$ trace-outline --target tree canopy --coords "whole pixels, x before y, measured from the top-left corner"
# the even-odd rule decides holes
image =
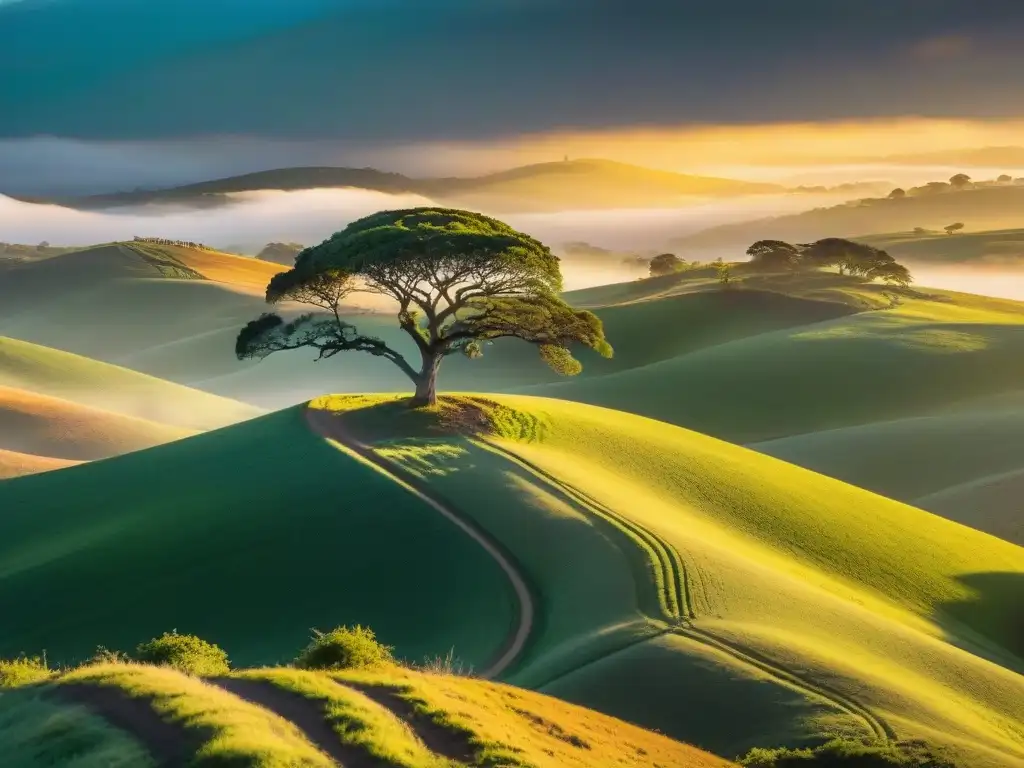
[[[685,266],[685,262],[674,254],[670,253],[663,253],[652,258],[649,265],[649,268],[651,276],[661,276],[671,274],[678,272]]]
[[[946,226],[944,228],[947,234],[951,235],[956,232],[963,230],[965,226],[962,222],[958,222]]]
[[[767,269],[792,269],[799,266],[801,258],[800,249],[796,246],[786,242],[777,240],[762,240],[756,242],[749,247],[746,252],[751,259],[751,263],[756,266]]]
[[[472,358],[482,355],[484,343],[503,337],[515,337],[536,345],[542,359],[557,372],[571,376],[583,369],[569,348],[584,345],[609,358],[612,353],[599,319],[593,313],[572,308],[561,299],[562,280],[558,260],[544,244],[490,217],[467,211],[426,207],[377,213],[352,223],[320,244],[300,251],[292,269],[274,276],[265,292],[268,303],[299,302],[321,310],[286,321],[279,314],[265,314],[241,329],[235,346],[238,358],[262,358],[277,351],[307,347],[318,350],[320,360],[353,349],[391,360],[416,386],[414,404],[430,404],[436,400],[436,379],[443,358],[458,352]],[[393,298],[399,327],[407,334],[421,356],[418,367],[380,338],[360,334],[356,326],[343,319],[342,302],[353,292],[366,292]]]

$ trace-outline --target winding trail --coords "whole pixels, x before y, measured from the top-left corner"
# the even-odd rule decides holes
[[[721,637],[697,625],[689,573],[681,554],[671,543],[656,533],[626,518],[577,488],[571,486],[535,464],[489,441],[475,440],[474,444],[504,458],[532,474],[551,490],[575,501],[576,505],[593,516],[610,523],[633,545],[638,545],[649,554],[659,590],[663,617],[671,626],[657,637],[670,632],[724,653],[740,663],[754,668],[783,684],[808,696],[826,701],[837,709],[863,721],[876,738],[883,742],[897,739],[897,735],[888,723],[865,706],[832,687],[814,681],[773,661],[757,651]],[[548,684],[572,671],[560,675],[544,684]]]
[[[517,625],[495,658],[479,675],[486,679],[497,678],[516,662],[524,649],[534,626],[536,611],[534,598],[526,580],[502,545],[476,526],[474,522],[460,514],[456,508],[438,496],[429,485],[410,472],[377,454],[372,447],[356,439],[343,429],[342,419],[332,412],[306,407],[305,412],[307,421],[316,433],[334,441],[429,506],[451,522],[482,547],[503,571],[513,587],[518,609]]]

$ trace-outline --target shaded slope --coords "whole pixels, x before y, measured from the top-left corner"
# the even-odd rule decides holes
[[[151,422],[16,389],[0,386],[0,449],[59,460],[86,461],[101,459],[192,436],[194,431]]]
[[[0,385],[20,389],[41,395],[64,399],[78,404],[185,429],[201,430],[214,428],[257,416],[261,412],[254,407],[80,356],[0,336]]]
[[[1024,229],[1007,229],[976,232],[964,232],[951,237],[942,232],[934,232],[923,234],[911,232],[901,232],[858,237],[858,241],[864,242],[887,251],[900,261],[921,262],[933,262],[941,264],[960,264],[1001,266],[1024,264]]]
[[[1024,467],[1013,471],[985,476],[914,499],[914,505],[950,519],[989,533],[1024,547]]]
[[[236,661],[273,663],[287,657],[306,640],[310,628],[360,623],[372,625],[408,659],[445,653],[451,648],[476,667],[483,667],[512,632],[514,600],[506,578],[481,548],[434,511],[358,459],[311,434],[300,410],[294,409],[165,446],[57,473],[9,480],[0,489],[0,607],[7,629],[0,641],[0,657],[44,646],[52,660],[72,660],[90,654],[99,643],[126,648],[171,626],[200,634],[235,650]]]

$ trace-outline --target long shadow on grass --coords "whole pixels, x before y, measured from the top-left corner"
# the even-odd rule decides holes
[[[944,604],[936,620],[946,631],[950,642],[1024,675],[1024,573],[990,572],[969,574],[957,579],[975,593],[971,598]],[[981,637],[987,646],[979,650],[963,632],[964,625]]]

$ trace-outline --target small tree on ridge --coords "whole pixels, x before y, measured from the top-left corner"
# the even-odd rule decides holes
[[[948,235],[952,235],[956,232],[963,230],[965,225],[961,222],[957,222],[944,227],[944,229]]]
[[[482,342],[512,336],[536,345],[542,359],[556,372],[574,376],[583,368],[570,351],[570,345],[582,344],[609,358],[612,354],[600,320],[592,313],[572,308],[561,299],[562,280],[558,260],[544,244],[496,220],[474,212],[430,207],[382,212],[357,220],[319,245],[304,250],[296,257],[295,268],[272,277],[265,296],[269,303],[300,302],[322,310],[287,321],[274,312],[247,323],[236,340],[236,355],[241,359],[266,357],[274,352],[305,347],[318,350],[320,359],[353,349],[390,360],[416,385],[412,406],[435,404],[437,375],[445,357],[459,352],[473,359],[482,355]],[[342,319],[341,301],[356,290],[381,295],[395,300],[398,324],[414,344],[420,358],[418,367],[380,338],[360,334],[355,326]]]

